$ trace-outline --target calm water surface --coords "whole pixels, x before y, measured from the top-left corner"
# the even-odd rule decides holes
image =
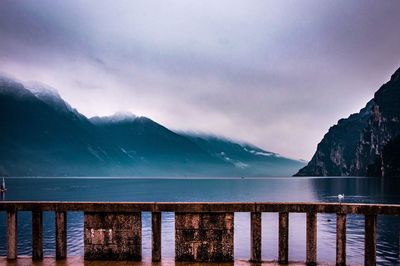
[[[305,178],[284,177],[280,178],[234,179],[225,178],[215,179],[169,179],[107,178],[6,178],[8,189],[4,200],[31,200],[44,201],[48,200],[75,201],[243,201],[247,201],[338,202],[337,194],[345,194],[344,202],[383,203],[400,203],[400,180],[389,180],[370,178],[339,177],[335,178]],[[378,217],[377,253],[379,265],[391,265],[399,263],[399,251],[400,217]],[[318,260],[335,262],[336,228],[336,215],[322,214],[318,216]],[[347,243],[348,263],[362,263],[364,254],[363,250],[364,240],[364,216],[350,215],[347,221]],[[289,260],[305,260],[305,214],[290,214]],[[263,213],[263,259],[277,259],[278,223],[278,214]],[[235,258],[248,259],[250,251],[249,213],[235,213]],[[68,212],[68,255],[83,255],[83,212]],[[20,255],[31,255],[31,212],[19,212],[18,217],[18,251]],[[162,250],[164,257],[174,257],[174,213],[163,213],[162,220],[163,239]],[[44,216],[44,255],[54,255],[54,213],[46,212]],[[143,257],[150,257],[151,231],[151,217],[149,212],[142,215],[143,223]],[[6,255],[5,213],[0,213],[0,256]]]

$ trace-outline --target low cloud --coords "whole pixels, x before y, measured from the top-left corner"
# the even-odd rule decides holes
[[[310,159],[319,141],[330,126],[340,118],[359,110],[399,66],[398,50],[400,39],[398,32],[400,5],[398,1],[346,1],[322,2],[318,0],[298,1],[114,1],[53,1],[49,0],[27,1],[2,0],[0,4],[0,70],[24,80],[36,80],[56,87],[67,101],[87,116],[106,115],[122,110],[128,110],[139,115],[147,116],[173,129],[209,132],[248,141],[272,151],[295,158]]]

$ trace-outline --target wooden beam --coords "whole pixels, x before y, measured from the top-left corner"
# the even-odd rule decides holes
[[[67,213],[63,211],[59,212],[56,212],[55,217],[56,237],[56,259],[65,259],[67,256],[67,225],[66,221],[67,217]]]
[[[313,265],[313,266],[317,264],[317,214],[315,213],[307,213],[306,224],[306,264],[309,265]]]
[[[376,232],[377,216],[375,215],[366,215],[365,218],[365,265],[367,266],[371,266],[376,265]]]
[[[72,211],[95,212],[130,212],[133,210],[139,212],[202,212],[206,213],[211,212],[270,212],[305,213],[309,212],[322,213],[333,213],[387,215],[400,215],[400,205],[388,204],[364,204],[342,203],[318,203],[296,202],[60,202],[10,201],[0,201],[0,210],[6,211],[10,209],[17,211]]]
[[[279,213],[279,253],[278,259],[279,263],[283,264],[287,264],[288,262],[288,253],[289,233],[289,213],[285,212],[281,213]]]
[[[10,260],[15,260],[17,257],[17,212],[14,210],[11,210],[7,211],[7,259]]]
[[[33,211],[32,214],[32,260],[42,260],[43,258],[43,237],[42,233],[43,221],[43,213],[40,211]]]
[[[340,213],[337,214],[336,235],[336,265],[341,266],[347,265],[346,264],[346,214]]]
[[[250,261],[253,262],[261,262],[262,239],[262,216],[261,212],[251,212],[251,256]]]
[[[155,262],[159,262],[161,259],[161,212],[152,212],[152,261]]]

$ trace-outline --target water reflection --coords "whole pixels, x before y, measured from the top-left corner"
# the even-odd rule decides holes
[[[342,202],[355,203],[375,203],[400,204],[400,179],[370,178],[341,178],[339,179],[310,179],[313,189],[318,201],[329,202],[334,202],[338,201],[337,194],[346,194]],[[378,216],[377,227],[377,261],[381,265],[392,265],[399,262],[399,247],[400,217],[386,216]],[[363,247],[364,241],[364,215],[348,215],[347,222],[347,252],[349,261],[359,262],[363,262],[364,251]],[[323,219],[318,225],[327,231],[321,233],[324,235],[331,235],[335,233],[335,223],[325,223]],[[326,243],[321,246],[326,247],[329,243]],[[324,252],[325,248],[322,251],[320,246],[319,251]],[[332,217],[332,221],[334,221],[335,217]]]

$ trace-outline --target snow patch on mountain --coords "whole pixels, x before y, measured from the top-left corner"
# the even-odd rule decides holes
[[[247,147],[243,147],[243,149],[247,152],[251,153],[255,155],[262,156],[271,157],[269,156],[281,157],[278,154],[271,152],[260,150],[254,150],[250,149],[252,150],[245,148]]]
[[[38,82],[30,81],[23,83],[26,89],[27,89],[40,100],[48,105],[57,111],[62,112],[66,114],[71,113],[75,114],[78,118],[83,116],[75,109],[62,99],[58,91],[54,88],[46,84]]]
[[[249,167],[249,165],[240,161],[234,160],[231,158],[227,156],[225,152],[220,152],[220,153],[216,155],[221,157],[226,161],[233,164],[236,168],[240,168],[243,169]]]
[[[113,115],[109,116],[105,116],[101,117],[97,116],[90,118],[90,120],[92,123],[99,124],[111,123],[130,122],[134,121],[137,119],[141,118],[132,113],[128,111],[122,111],[118,112]]]
[[[235,167],[243,169],[249,167],[249,165],[245,163],[238,161],[239,162],[234,162]]]
[[[20,81],[6,74],[2,73],[0,73],[0,93],[2,94],[13,95],[17,97],[21,97],[29,95],[32,96],[30,92],[26,90]]]
[[[131,155],[131,153],[136,154],[136,151],[129,151],[129,152],[124,149],[125,148],[120,147],[120,150],[126,155],[130,158],[133,159],[135,159],[135,157]]]

